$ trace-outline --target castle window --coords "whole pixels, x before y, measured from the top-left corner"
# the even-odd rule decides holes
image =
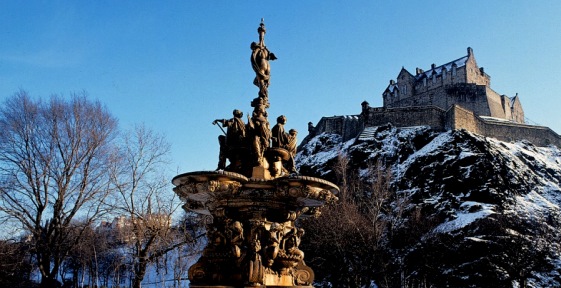
[[[406,94],[407,92],[407,86],[405,85],[403,85],[403,94]]]
[[[447,70],[444,68],[443,67],[442,74],[442,78],[445,79],[446,79]]]
[[[432,77],[432,82],[435,83],[436,83],[436,74],[433,74]]]
[[[457,72],[456,65],[453,65],[452,68],[452,76],[456,76]]]
[[[423,86],[426,86],[427,84],[427,78],[425,78],[427,77],[423,78]]]

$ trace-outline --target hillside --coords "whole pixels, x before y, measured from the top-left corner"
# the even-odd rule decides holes
[[[378,257],[377,269],[370,278],[380,286],[383,281],[389,281],[387,286],[406,285],[410,287],[425,285],[431,287],[561,287],[560,207],[561,203],[561,151],[556,147],[537,147],[527,142],[508,143],[462,131],[436,132],[426,127],[396,128],[388,125],[370,128],[358,138],[343,143],[337,134],[320,134],[306,144],[296,157],[300,173],[324,178],[336,182],[338,178],[334,170],[339,155],[347,155],[349,174],[357,175],[364,184],[372,180],[369,172],[374,167],[382,166],[392,175],[390,189],[393,193],[384,202],[385,209],[378,218],[390,224],[384,226],[380,241],[383,252],[377,256],[358,254],[361,258]],[[359,198],[363,200],[370,192],[366,191]],[[322,274],[329,279],[331,274]],[[404,210],[397,214],[396,209]]]

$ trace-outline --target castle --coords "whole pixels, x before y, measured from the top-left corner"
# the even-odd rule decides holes
[[[417,67],[414,75],[402,67],[397,77],[397,81],[392,80],[382,94],[384,107],[370,107],[367,101],[362,102],[362,112],[358,115],[323,117],[315,127],[309,122],[309,135],[301,142],[302,146],[314,136],[324,132],[341,134],[344,141],[369,133],[375,127],[388,124],[398,127],[429,126],[433,129],[441,131],[464,129],[471,132],[505,141],[527,140],[538,146],[556,145],[561,148],[561,136],[548,127],[525,124],[522,105],[517,94],[511,97],[499,94],[490,88],[491,78],[477,63],[472,49],[468,47],[466,56],[439,66],[433,64],[427,72]]]

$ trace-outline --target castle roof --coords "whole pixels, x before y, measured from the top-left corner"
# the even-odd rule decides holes
[[[427,72],[419,68],[416,69],[416,74],[414,75],[410,73],[406,69],[402,67],[400,74],[404,71],[410,75],[417,81],[421,80],[424,78],[429,78],[433,76],[433,75],[440,76],[445,68],[446,71],[451,71],[453,67],[459,68],[465,66],[470,56],[473,52],[472,48],[467,47],[468,55],[462,57],[439,66],[432,64],[431,68]],[[397,82],[391,79],[390,83],[384,92],[384,93],[388,92],[393,93],[395,89],[400,90]]]
[[[437,67],[433,64],[433,66],[430,70],[418,73],[415,76],[416,80],[419,80],[425,77],[430,77],[434,74],[438,75],[442,75],[441,74],[444,68],[446,71],[450,71],[454,65],[456,68],[465,66],[468,59],[469,55],[466,56],[462,57],[453,61],[447,63]]]
[[[387,87],[385,92],[390,91],[388,92],[393,93],[395,89],[398,89],[399,90],[397,83],[392,81],[392,83],[391,81],[388,87]]]

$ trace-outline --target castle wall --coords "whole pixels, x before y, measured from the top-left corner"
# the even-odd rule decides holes
[[[502,95],[501,98],[502,109],[503,109],[505,115],[505,119],[507,119],[513,121],[514,121],[513,115],[513,111],[510,106],[511,102],[511,100],[508,96],[504,95]]]
[[[469,56],[465,66],[466,68],[464,73],[466,74],[466,83],[470,83],[487,86],[490,86],[490,77],[486,74],[482,68],[479,68],[474,57],[473,56],[471,48],[468,48],[468,54]]]
[[[414,90],[415,94],[410,96],[414,98],[421,94],[430,93],[431,91],[436,90],[448,85],[459,83],[465,83],[467,75],[466,70],[466,66],[463,66],[455,68],[455,73],[453,70],[447,71],[442,75],[438,75],[435,77],[429,77],[422,80],[416,82],[414,86]]]
[[[518,96],[516,96],[510,101],[514,102],[511,104],[512,108],[511,112],[512,116],[512,120],[518,123],[525,123],[525,118],[523,108]]]
[[[493,107],[495,110],[494,115],[498,115],[492,117],[497,117],[504,116],[504,111],[500,102],[500,96],[492,90],[485,86],[472,84],[458,83],[460,84],[447,85],[418,94],[414,97],[410,97],[394,103],[387,108],[419,106],[437,106],[444,110],[449,109],[452,105],[457,104],[473,111],[478,115],[491,116],[494,114],[491,112],[487,93],[488,90],[496,95],[490,99],[495,100]]]
[[[342,136],[343,142],[354,138],[361,133],[364,126],[362,119],[359,115],[348,115],[345,116],[322,117],[315,127],[309,128],[309,134],[303,139],[299,145],[301,147],[314,137],[322,133],[326,133],[337,134]]]
[[[344,116],[322,117],[318,123],[316,127],[314,132],[316,135],[324,132],[329,133],[333,133],[341,135],[344,141],[348,140],[355,137],[359,134],[363,127],[362,122],[359,116],[355,115],[351,115],[349,116]]]
[[[471,132],[505,141],[512,141],[527,140],[538,146],[556,145],[561,148],[561,136],[548,127],[529,125],[502,120],[495,120],[479,116],[469,109],[453,104],[447,111],[435,106],[399,107],[400,108],[366,107],[361,115],[323,117],[303,140],[299,146],[305,145],[311,138],[324,132],[337,134],[341,135],[344,141],[357,137],[365,127],[380,126],[390,123],[395,126],[399,127],[422,126],[429,126],[433,129],[443,131],[457,129],[464,129]]]
[[[487,101],[486,101],[489,107],[490,114],[481,114],[477,113],[478,115],[495,117],[509,120],[512,118],[508,117],[504,110],[508,110],[509,117],[510,115],[510,110],[509,103],[505,103],[505,99],[507,102],[509,101],[488,87],[486,87]]]
[[[498,120],[486,119],[478,116],[471,111],[460,106],[454,105],[446,112],[446,123],[445,125],[447,130],[458,129],[464,129],[471,132],[509,142],[523,140],[527,140],[535,145],[540,146],[555,145],[561,148],[561,136],[554,131],[547,127],[541,126],[537,126]]]
[[[475,114],[471,111],[456,105],[453,105],[446,113],[446,130],[460,129],[464,129],[476,133],[480,133],[478,125]]]
[[[554,145],[561,148],[561,136],[549,128],[547,127],[530,125],[501,121],[480,121],[480,125],[479,125],[482,135],[495,138],[506,142],[521,140],[525,139],[538,146],[543,146]]]
[[[370,108],[367,113],[365,121],[365,126],[378,126],[390,123],[395,126],[401,127],[414,126],[430,126],[437,130],[445,130],[445,111],[439,107],[433,106],[421,106],[417,107],[384,108],[381,107]]]
[[[458,70],[457,68],[455,74],[453,70],[444,70],[441,77],[440,78],[441,83],[442,81],[442,86],[454,84],[453,83],[465,82],[462,80],[466,77],[462,75],[465,73],[461,72],[466,70],[462,67],[460,67],[460,71],[459,76],[457,72]]]
[[[395,100],[402,99],[406,98],[411,97],[414,95],[414,89],[415,77],[412,75],[406,70],[402,68],[397,78],[397,84],[399,88],[399,92],[398,95],[393,94],[394,98],[395,98],[395,96],[399,97],[398,99],[392,99]]]
[[[458,84],[447,85],[425,92],[417,94],[415,96],[399,100],[395,99],[385,107],[390,108],[420,106],[436,106],[442,109],[447,109],[456,104],[472,111],[481,116],[487,116],[511,120],[520,123],[524,123],[524,113],[517,96],[514,100],[506,96],[497,93],[488,86],[465,83],[456,83]]]

